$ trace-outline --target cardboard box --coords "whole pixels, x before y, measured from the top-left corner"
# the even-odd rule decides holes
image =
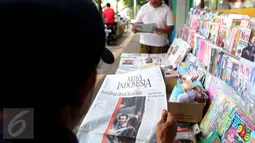
[[[205,106],[205,104],[199,103],[180,103],[168,102],[168,110],[174,117],[177,122],[181,122],[196,123],[200,123],[202,121],[203,117],[203,110]]]
[[[169,99],[172,91],[177,82],[178,78],[176,77],[165,77],[165,81],[167,94],[167,99]]]
[[[168,102],[168,110],[174,117],[177,122],[182,122],[195,123],[199,123],[202,121],[203,117],[203,111],[206,104],[204,103],[182,103]],[[177,82],[178,78],[165,78],[166,87],[167,91],[167,96],[168,94],[167,100],[169,100],[171,93],[173,89]]]

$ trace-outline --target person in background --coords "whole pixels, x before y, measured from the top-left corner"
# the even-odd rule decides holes
[[[139,11],[135,21],[135,23],[141,23],[145,24],[154,23],[158,26],[155,30],[155,33],[141,33],[140,40],[140,46],[139,53],[166,53],[169,47],[168,33],[171,33],[173,29],[174,23],[173,15],[171,9],[161,0],[150,0],[147,4],[143,5]],[[135,34],[137,30],[133,28],[132,30]]]
[[[103,12],[103,16],[105,19],[105,24],[108,25],[114,25],[115,22],[114,11],[111,7],[110,3],[107,3],[106,6],[106,8]]]
[[[255,58],[254,59],[255,51],[255,32],[252,30],[248,45],[248,46],[243,49],[241,54],[241,58],[242,57],[253,62],[254,62]]]
[[[5,136],[1,135],[1,143],[12,142],[18,143],[21,142],[41,142],[78,143],[77,137],[72,131],[89,109],[97,74],[97,68],[101,59],[105,62],[110,64],[114,62],[114,58],[111,52],[105,48],[105,38],[104,27],[101,16],[92,1],[76,0],[64,0],[66,1],[53,0],[33,1],[21,0],[0,1],[0,7],[1,21],[0,25],[2,37],[0,45],[0,62],[1,66],[0,83],[1,81],[0,95],[3,97],[0,104],[1,108],[0,115],[4,115],[1,120],[10,121],[13,112],[7,112],[6,108],[21,109],[26,108],[30,108],[34,109],[33,120],[26,120],[27,126],[32,124],[33,128],[32,139],[16,139],[20,136],[13,136],[13,139],[3,138]],[[176,133],[176,123],[172,116],[165,111],[165,113],[158,125],[157,132],[157,138],[163,142],[172,141]],[[25,118],[22,116],[15,121],[21,121]],[[7,133],[7,129],[1,130]]]
[[[111,31],[107,37],[113,37],[115,38],[112,38],[116,40],[117,36],[116,37],[117,27],[117,23],[115,21],[115,13],[113,9],[111,7],[110,3],[107,3],[106,6],[105,10],[103,12],[104,22],[107,27],[107,29],[110,29]],[[109,43],[107,39],[107,44],[110,44],[110,41]]]

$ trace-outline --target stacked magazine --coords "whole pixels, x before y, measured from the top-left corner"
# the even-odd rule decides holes
[[[167,109],[166,89],[160,66],[155,66],[150,68],[121,75],[107,75],[96,97],[80,127],[77,134],[78,140],[83,143],[88,142],[94,143],[119,142],[128,142],[132,143],[137,142],[156,142],[156,135],[155,137],[156,125],[161,117],[162,109]]]

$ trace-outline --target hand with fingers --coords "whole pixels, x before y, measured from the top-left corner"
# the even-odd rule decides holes
[[[160,121],[158,122],[156,130],[157,142],[158,143],[173,143],[174,139],[176,135],[177,129],[177,124],[170,112],[168,112],[165,110],[162,111],[162,116]]]
[[[156,28],[155,31],[158,35],[161,35],[163,32],[163,30],[158,28]]]

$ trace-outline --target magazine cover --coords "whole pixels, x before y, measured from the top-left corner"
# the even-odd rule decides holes
[[[211,59],[212,50],[214,46],[213,44],[207,41],[206,45],[206,49],[204,55],[204,62],[203,63],[205,64],[206,68],[206,70],[208,70],[210,65]]]
[[[240,106],[244,107],[245,110],[252,116],[251,118],[255,119],[255,113],[254,109],[255,105],[255,84],[255,63],[249,61],[243,58],[240,59],[239,73],[239,77],[237,91],[238,95],[240,95],[242,100],[240,102]]]
[[[234,58],[229,56],[228,58],[228,62],[226,67],[225,80],[226,83],[235,89],[236,89],[238,85],[238,81],[239,67],[239,60],[237,60]]]
[[[187,44],[188,42],[192,49],[193,47],[194,49],[195,40],[196,32],[191,30],[190,29],[189,36],[187,42]]]
[[[234,14],[233,17],[231,27],[239,28],[241,25],[241,23],[243,19],[243,18],[247,17],[244,15]],[[245,19],[244,20],[245,22]]]
[[[199,42],[198,54],[197,55],[199,61],[204,62],[204,56],[207,46],[207,41],[203,39],[200,39]]]
[[[225,23],[227,28],[226,33],[226,37],[229,37],[231,33],[232,29],[232,28],[236,28],[231,26],[233,26],[233,24],[232,23],[234,18],[237,17],[237,19],[241,19],[243,17],[237,14],[228,14],[226,18],[224,20],[225,22],[223,23]],[[225,44],[228,44],[229,46],[228,42],[227,40]]]
[[[242,52],[244,48],[248,46],[249,39],[251,34],[251,29],[245,28],[241,28],[241,36],[237,46],[237,49],[235,55],[239,57],[241,57]]]
[[[202,26],[201,30],[202,30],[201,34],[206,37],[207,37],[207,34],[210,28],[209,26],[210,26],[209,22],[210,23],[208,20],[204,20],[202,24]]]
[[[215,101],[213,101],[209,108],[200,125],[201,130],[204,137],[207,138],[213,130],[216,130],[220,136],[221,136],[224,130],[229,124],[229,122],[231,118],[230,114],[236,110],[235,106],[236,107],[234,103],[232,103],[231,99],[230,99],[221,92],[218,92]]]
[[[183,31],[181,37],[184,41],[187,41],[189,36],[190,29],[188,25],[184,25],[183,27]]]
[[[220,90],[219,86],[218,85],[220,84],[221,80],[218,78],[213,76],[210,81],[210,83],[208,83],[208,90],[207,88],[208,92],[210,101],[214,101],[214,99],[215,99],[217,94]]]
[[[197,33],[196,32],[194,42],[194,46],[192,50],[192,53],[195,55],[197,55],[199,48],[199,43],[200,39],[207,39],[205,37]]]
[[[225,80],[226,66],[227,68],[228,58],[229,60],[228,55],[224,54],[223,55],[223,56],[221,60],[221,63],[219,63],[219,68],[218,66],[219,70],[218,68],[220,74],[219,75],[218,77],[224,81]]]
[[[229,52],[231,53],[232,52],[232,48],[234,44],[235,38],[235,36],[237,32],[238,28],[231,28],[228,35],[227,35],[224,45],[224,49]]]
[[[222,24],[222,25],[219,26],[218,32],[217,36],[216,45],[220,47],[224,47],[224,40],[226,37],[226,26]]]
[[[242,29],[238,28],[234,36],[234,39],[231,51],[229,52],[234,55],[235,55],[237,50],[237,47],[241,37],[241,30]]]
[[[248,28],[250,24],[250,16],[246,16],[244,15],[241,20],[240,27],[244,28]]]
[[[191,20],[190,27],[192,30],[198,31],[199,27],[199,21],[197,16],[195,15],[193,15]]]
[[[226,25],[224,23],[225,13],[218,13],[216,17],[216,19],[215,23],[219,25]]]
[[[224,58],[222,57],[226,57],[224,55],[225,53],[224,52],[220,52],[217,62],[216,76],[215,74],[215,76],[220,78],[222,74],[222,65],[224,62]]]
[[[119,143],[126,142],[130,143],[141,142],[156,142],[156,137],[155,133],[157,124],[161,117],[162,109],[167,109],[166,90],[162,72],[159,66],[154,66],[146,69],[119,75],[107,75],[95,99],[78,130],[77,135],[79,142],[86,143],[105,143],[110,142]]]
[[[216,23],[216,19],[218,15],[218,12],[213,12],[212,11],[210,20],[212,23]]]
[[[187,66],[185,67],[189,67],[191,64],[195,64],[197,60],[197,57],[191,53],[188,53],[188,54],[185,59],[184,64]]]
[[[209,36],[211,35],[212,31],[212,25],[215,24],[210,21],[208,25],[208,29],[207,29],[205,37],[208,39],[211,38]]]
[[[190,45],[182,39],[180,38],[175,38],[175,39],[171,45],[168,52],[168,57],[166,63],[165,61],[165,66],[172,66],[174,70],[180,63],[181,63],[187,54],[191,49]]]
[[[255,29],[255,18],[253,17],[250,19],[249,28],[254,29]]]
[[[208,91],[208,89],[212,81],[213,76],[208,72],[205,72],[206,79],[205,80],[203,84],[206,90]]]
[[[215,23],[211,23],[210,26],[210,28],[209,33],[207,37],[208,37],[208,39],[214,43],[216,43],[218,33],[219,25]]]
[[[203,29],[203,24],[205,20],[201,18],[199,20],[199,28],[198,33],[202,33]]]
[[[251,32],[248,44],[247,45],[247,46],[242,49],[241,57],[242,57],[250,61],[255,62],[255,57],[254,59],[255,55],[255,29],[252,29]]]
[[[239,28],[241,24],[241,19],[242,21],[241,17],[237,17],[233,19],[232,22],[231,28],[232,27]]]
[[[231,22],[232,24],[232,21],[229,21],[229,15],[230,15],[232,14],[224,13],[224,25],[229,26],[231,26],[231,24],[228,24]]]
[[[234,112],[231,118],[232,118],[232,120],[221,138],[223,143],[233,143],[237,142],[244,143],[253,143],[255,140],[255,124],[240,110],[236,110],[236,112]]]
[[[218,63],[220,56],[220,52],[221,54],[222,49],[216,46],[214,46],[214,48],[212,50],[211,59],[211,63],[209,68],[209,72],[213,75],[216,76],[217,71],[218,67]]]

